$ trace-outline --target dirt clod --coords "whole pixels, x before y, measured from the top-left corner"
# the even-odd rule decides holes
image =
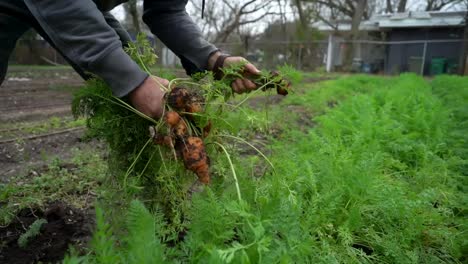
[[[91,237],[92,231],[94,224],[94,215],[88,211],[79,210],[71,207],[61,202],[55,202],[48,205],[45,210],[35,209],[22,209],[16,216],[15,220],[5,227],[0,227],[0,263],[19,263],[57,262],[62,260],[70,246],[74,246],[78,250],[83,250]],[[46,219],[48,222],[42,225],[40,234],[30,240],[25,248],[20,248],[18,244],[18,238],[28,230],[28,227],[38,219]]]

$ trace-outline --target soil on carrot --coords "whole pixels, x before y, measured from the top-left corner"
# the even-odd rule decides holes
[[[80,210],[73,208],[62,202],[53,202],[48,205],[45,210],[37,209],[24,209],[17,214],[15,220],[5,227],[0,227],[0,263],[20,263],[57,262],[62,260],[70,247],[72,246],[79,251],[83,250],[91,238],[95,219],[93,210]],[[38,235],[29,239],[26,247],[21,248],[18,243],[18,238],[28,230],[28,227],[38,219],[44,219],[48,222],[43,224]]]

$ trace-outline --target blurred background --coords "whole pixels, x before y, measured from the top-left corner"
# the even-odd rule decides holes
[[[341,71],[392,74],[409,71],[427,75],[433,75],[443,73],[464,73],[466,61],[466,18],[467,0],[360,0],[356,1],[286,0],[207,0],[202,19],[202,0],[189,1],[187,10],[198,25],[207,39],[229,53],[244,56],[261,67],[274,68],[279,64],[287,63],[301,70]],[[112,12],[128,31],[133,39],[139,33],[145,33],[153,44],[160,58],[159,65],[166,67],[181,67],[178,58],[153,35],[141,20],[143,9],[143,0],[132,0],[116,8]],[[19,42],[10,62],[11,64],[64,65],[66,61],[34,31],[29,31]]]

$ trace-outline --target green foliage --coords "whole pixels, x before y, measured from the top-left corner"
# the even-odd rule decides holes
[[[449,107],[431,92],[431,87],[422,79],[414,75],[404,75],[390,82],[373,77],[358,76],[325,83],[341,96],[322,90],[308,90],[299,104],[307,107],[307,102],[319,99],[326,114],[316,119],[317,128],[306,134],[289,128],[275,145],[272,160],[278,173],[255,180],[248,175],[239,173],[243,198],[249,206],[232,206],[234,194],[232,188],[222,186],[224,190],[218,198],[200,197],[205,208],[196,205],[200,203],[195,199],[190,230],[194,230],[186,244],[190,248],[196,244],[208,245],[211,250],[193,249],[197,254],[190,256],[193,262],[223,261],[237,263],[277,263],[384,262],[395,263],[418,262],[426,263],[462,261],[466,245],[462,234],[466,227],[462,212],[466,205],[461,187],[463,180],[456,167],[451,167],[452,162],[461,158],[453,155],[446,142],[450,141],[448,129],[453,126],[460,126],[460,122],[451,122]],[[268,254],[248,246],[256,241],[267,241]],[[204,222],[211,228],[209,238],[195,235],[207,232]],[[339,99],[336,105],[328,106],[327,101],[334,96]],[[219,224],[209,222],[209,210],[213,219],[221,219]],[[224,239],[214,245],[213,236]],[[463,106],[467,101],[460,100],[456,107]],[[285,99],[285,104],[298,98]],[[257,227],[260,231],[254,232],[251,227]],[[252,224],[243,224],[247,220]]]
[[[143,203],[137,200],[133,200],[130,204],[126,217],[126,224],[125,228],[128,232],[124,239],[118,241],[115,236],[110,224],[106,222],[106,215],[100,207],[96,207],[96,229],[91,244],[93,251],[85,257],[73,257],[67,256],[64,263],[100,263],[104,264],[127,263],[165,263],[166,248],[161,242],[161,236],[163,229],[163,217],[161,213],[151,213],[145,207]]]
[[[99,187],[101,183],[105,181],[107,171],[107,167],[100,155],[96,150],[96,146],[91,149],[72,149],[72,157],[69,163],[65,163],[57,158],[52,158],[50,163],[46,168],[36,171],[33,169],[29,175],[22,175],[11,178],[10,183],[0,184],[0,224],[4,225],[10,222],[17,212],[24,208],[43,208],[49,201],[65,201],[69,204],[78,208],[82,208],[86,206],[89,198],[88,195],[90,191],[100,195],[105,191]]]
[[[47,220],[43,219],[38,219],[35,221],[29,226],[27,231],[20,236],[18,240],[18,244],[20,248],[26,248],[27,245],[29,241],[35,237],[40,234],[40,230],[43,224],[48,224]]]
[[[466,204],[464,174],[466,162],[462,145],[467,138],[459,132],[464,129],[463,110],[467,102],[462,96],[467,88],[456,88],[458,96],[452,100],[437,78],[431,85],[416,75],[403,75],[390,80],[364,76],[355,76],[322,83],[322,89],[305,89],[301,96],[291,96],[283,101],[284,108],[272,109],[268,122],[275,122],[283,132],[273,144],[271,160],[277,172],[267,171],[263,177],[253,174],[245,158],[240,159],[235,148],[228,147],[232,161],[235,165],[237,177],[234,181],[222,155],[216,156],[213,169],[218,176],[211,187],[192,197],[191,206],[185,209],[185,237],[181,241],[173,238],[174,233],[160,214],[148,215],[142,204],[133,202],[128,212],[126,228],[129,234],[122,239],[122,247],[109,252],[123,252],[118,261],[141,262],[151,259],[168,262],[215,263],[411,263],[462,262],[467,245],[463,238],[467,223],[464,219]],[[292,103],[306,109],[312,109],[325,114],[315,118],[316,127],[305,133],[291,127],[295,121],[285,120],[283,113]],[[241,107],[225,116],[227,123],[236,124],[232,131],[255,129],[256,124],[238,126],[244,121],[237,116],[246,113],[254,119],[262,118],[263,114]],[[453,87],[466,87],[466,80],[445,77],[444,84],[454,82]],[[102,231],[102,244],[116,235]],[[176,246],[168,250],[167,241],[177,242]],[[236,182],[242,196],[237,195]]]
[[[139,65],[143,69],[149,73],[148,67],[153,66],[156,62],[157,58],[158,58],[153,49],[145,34],[137,34],[137,43],[129,43],[125,50]]]
[[[172,236],[185,228],[184,216],[187,209],[187,193],[195,179],[193,173],[185,170],[180,162],[174,161],[174,153],[171,149],[152,144],[148,129],[152,125],[158,133],[165,134],[167,129],[161,120],[154,120],[141,114],[130,106],[125,98],[121,99],[112,96],[110,88],[101,80],[95,79],[87,82],[86,87],[76,93],[72,105],[72,111],[77,116],[86,116],[90,135],[103,139],[110,146],[109,167],[111,173],[126,193],[148,200],[149,208],[160,207],[168,220],[173,231]],[[233,95],[232,89],[230,85],[233,79],[239,77],[243,64],[224,69],[225,75],[222,80],[215,81],[211,73],[200,73],[190,79],[186,78],[174,79],[169,86],[182,85],[204,98],[205,103],[203,112],[192,117],[196,127],[204,127],[211,121],[211,136],[204,140],[206,145],[217,144],[223,141],[216,135],[232,132],[232,125],[223,120],[223,113],[239,108],[251,96],[247,96],[239,103],[232,105],[228,101]],[[146,41],[139,37],[138,42],[130,45],[126,52],[146,71],[155,63],[154,52]],[[269,85],[280,86],[281,75],[276,76],[271,73],[262,73],[258,79],[260,89]],[[290,67],[284,67],[284,71],[299,79],[301,74],[296,72]],[[213,146],[208,146],[208,155],[215,157],[220,151]],[[190,133],[198,135],[199,131],[190,127]]]
[[[52,117],[46,120],[27,122],[15,123],[13,128],[11,123],[0,124],[0,130],[3,130],[1,134],[2,138],[6,139],[9,138],[13,138],[26,135],[27,136],[37,134],[41,134],[53,131],[82,126],[86,123],[84,118],[79,118],[74,120],[67,118]]]
[[[88,259],[82,260],[85,262],[87,261],[92,262],[92,258],[94,258],[96,263],[110,264],[113,263],[121,263],[122,255],[119,250],[115,248],[116,241],[113,235],[112,230],[110,226],[106,221],[104,213],[100,207],[96,207],[96,230],[93,236],[91,244],[93,248],[94,255]]]
[[[467,244],[464,238],[466,231],[466,113],[468,81],[464,78],[440,77],[429,83],[416,75],[408,74],[393,78],[358,75],[306,86],[297,93],[289,96],[276,108],[267,113],[246,108],[242,103],[253,97],[254,93],[233,99],[227,81],[214,82],[211,74],[197,75],[195,80],[182,79],[175,81],[198,89],[210,103],[207,113],[196,121],[213,120],[215,133],[207,139],[212,164],[213,184],[187,200],[186,192],[193,179],[170,157],[171,153],[147,143],[147,127],[155,123],[137,115],[112,98],[108,88],[99,81],[92,81],[78,96],[74,104],[75,112],[89,114],[88,124],[92,131],[110,144],[113,173],[123,186],[123,190],[145,201],[150,212],[139,202],[132,202],[126,214],[125,235],[117,234],[106,221],[103,212],[97,212],[98,229],[93,245],[93,252],[86,261],[93,263],[187,262],[194,263],[460,263],[466,261]],[[259,169],[266,161],[245,154],[238,144],[228,144],[227,136],[248,135],[251,143],[271,152],[270,160],[275,169]],[[266,147],[253,140],[264,137],[271,144]],[[236,71],[228,72],[226,79],[236,77]],[[266,80],[274,82],[274,77],[266,75]],[[315,126],[308,129],[304,122]],[[286,67],[292,77],[296,74]],[[314,113],[315,119],[305,114]]]
[[[158,213],[154,215],[149,212],[141,202],[134,200],[130,205],[127,218],[129,235],[127,245],[129,246],[127,263],[162,263],[164,260],[164,255],[165,251],[164,247],[161,243],[159,236],[162,232],[163,224],[164,222],[162,213]]]
[[[286,65],[280,66],[278,67],[278,71],[281,73],[282,77],[283,77],[289,81],[294,85],[296,85],[300,83],[303,79],[303,74],[290,65],[284,64]]]
[[[88,115],[87,124],[90,135],[104,140],[109,145],[109,165],[110,173],[119,184],[121,189],[131,195],[140,195],[163,207],[166,214],[174,224],[174,229],[181,229],[180,222],[180,213],[183,209],[186,192],[194,176],[187,177],[181,165],[175,162],[169,162],[173,153],[153,144],[147,144],[149,139],[149,127],[156,123],[140,117],[132,111],[122,106],[112,95],[108,86],[101,81],[96,79],[88,82],[86,87],[77,93],[72,105],[74,113]]]

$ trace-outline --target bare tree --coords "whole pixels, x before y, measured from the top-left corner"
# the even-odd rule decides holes
[[[294,4],[297,10],[297,11],[299,18],[300,23],[303,28],[307,26],[308,22],[308,20],[305,16],[304,11],[301,0],[294,0]]]
[[[124,6],[126,20],[129,19],[131,20],[131,24],[130,28],[134,30],[135,32],[133,33],[137,33],[141,32],[140,19],[141,19],[138,10],[138,5],[137,0],[130,0],[122,6]]]
[[[452,5],[459,4],[463,2],[463,0],[427,0],[426,11],[437,11],[441,10],[446,7],[448,7]]]
[[[228,21],[224,21],[222,29],[215,39],[215,42],[225,42],[231,34],[241,26],[255,23],[263,19],[267,16],[272,15],[281,15],[277,12],[271,10],[274,2],[274,0],[260,1],[254,0],[250,0],[246,2],[233,5],[230,0],[222,0],[224,4],[228,7],[230,14],[231,14]]]
[[[407,0],[386,0],[386,6],[385,11],[388,13],[401,12],[406,12]],[[396,9],[396,11],[394,7],[398,7]]]
[[[222,42],[226,42],[233,33],[240,33],[241,28],[252,26],[261,21],[265,21],[270,16],[281,16],[280,7],[277,5],[283,1],[275,0],[223,0],[219,1],[215,0],[207,0],[204,15],[204,20],[200,23],[205,25],[202,29],[205,33],[207,32],[214,35],[211,40],[218,43]],[[196,13],[201,14],[201,1],[194,1],[193,5]],[[199,15],[195,15],[195,19],[198,19]],[[209,25],[208,29],[206,25]]]
[[[393,13],[392,1],[390,0],[386,0],[386,12],[389,13]]]
[[[351,65],[353,57],[360,57],[361,55],[360,48],[360,44],[356,43],[360,37],[360,32],[359,27],[361,23],[367,4],[367,0],[358,0],[353,2],[355,2],[355,6],[353,7],[354,11],[352,18],[351,26],[350,39],[352,40],[351,47],[346,50],[345,59],[345,65]]]
[[[321,0],[302,0],[303,3],[310,7],[313,12],[312,14],[312,18],[323,22],[336,29],[340,20],[351,20],[351,29],[348,33],[344,35],[349,42],[351,43],[346,50],[344,58],[345,58],[345,65],[349,66],[354,56],[360,57],[360,46],[356,42],[361,38],[361,34],[359,27],[363,19],[368,19],[374,12],[378,12],[381,7],[385,5],[381,1],[373,0],[354,0],[356,1],[346,0],[329,1]],[[387,0],[387,9],[392,9],[393,3]]]
[[[397,12],[404,12],[406,11],[407,1],[408,0],[400,0],[398,6]]]

